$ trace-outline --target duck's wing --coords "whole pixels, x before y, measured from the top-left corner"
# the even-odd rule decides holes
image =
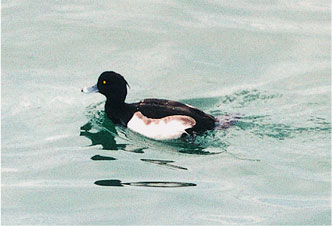
[[[160,118],[172,115],[184,115],[198,119],[216,121],[216,119],[211,115],[207,114],[195,107],[190,105],[175,101],[162,99],[144,99],[144,100],[138,103],[138,108],[142,113],[144,115],[150,118]]]
[[[201,131],[214,128],[215,124],[215,118],[194,107],[174,101],[159,99],[146,99],[136,104],[136,111],[128,122],[127,127],[134,131],[151,138],[158,139],[172,139],[179,138],[182,134],[194,131]]]

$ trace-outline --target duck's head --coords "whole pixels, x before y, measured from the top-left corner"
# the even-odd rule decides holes
[[[87,93],[91,93],[98,92],[106,96],[107,100],[113,102],[123,103],[125,100],[127,93],[127,87],[128,83],[127,82],[122,75],[112,71],[107,71],[105,72],[104,72],[99,76],[97,84],[93,86],[89,87],[85,87],[81,89],[82,92]]]

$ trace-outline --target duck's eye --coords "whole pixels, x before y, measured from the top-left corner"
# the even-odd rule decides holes
[[[104,79],[102,83],[105,85],[107,83]]]

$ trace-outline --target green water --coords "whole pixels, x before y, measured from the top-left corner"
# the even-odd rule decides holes
[[[330,1],[323,1],[202,1],[94,1],[14,1],[2,1],[1,152],[1,220],[3,225],[32,224],[46,225],[51,224],[116,224],[186,224],[295,225],[329,225],[331,221],[331,71]],[[99,94],[84,95],[79,91],[82,87],[95,84],[100,73],[106,70],[113,70],[123,75],[130,85],[127,101],[133,102],[150,97],[177,100],[195,106],[224,120],[239,117],[230,128],[213,131],[189,141],[182,140],[162,142],[145,138],[125,129],[116,127],[105,116],[103,108],[105,98]]]

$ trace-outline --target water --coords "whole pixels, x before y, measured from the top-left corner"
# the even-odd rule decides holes
[[[330,39],[330,1],[209,1],[201,2],[171,1],[94,1],[2,1],[2,110],[1,114],[2,174],[2,224],[149,224],[153,225],[162,224],[288,224],[331,224],[331,150]],[[211,132],[190,142],[178,141],[167,142],[153,141],[113,125],[105,116],[103,109],[104,97],[98,94],[84,95],[79,90],[84,86],[95,84],[100,73],[106,70],[113,70],[124,75],[131,87],[126,101],[132,102],[149,97],[163,98],[183,101],[221,118],[241,116],[231,128]]]

